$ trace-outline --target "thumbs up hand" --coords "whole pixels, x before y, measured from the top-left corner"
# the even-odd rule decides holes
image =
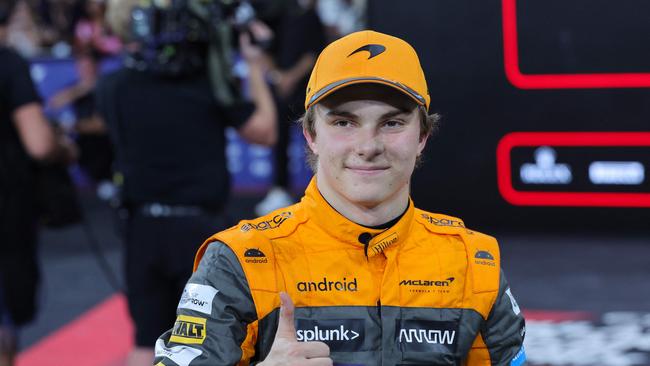
[[[294,305],[288,294],[280,292],[281,304],[279,322],[274,341],[268,356],[259,366],[330,366],[334,364],[329,355],[329,348],[324,342],[298,342],[296,338],[296,331],[294,323]]]

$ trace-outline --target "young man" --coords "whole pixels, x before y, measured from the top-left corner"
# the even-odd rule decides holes
[[[209,239],[198,252],[194,272],[178,305],[178,316],[175,325],[156,342],[157,365],[288,365],[521,365],[526,357],[522,347],[525,330],[523,318],[500,269],[498,245],[494,238],[466,229],[460,219],[418,210],[409,197],[410,178],[436,119],[427,115],[430,99],[418,57],[412,47],[400,39],[371,31],[354,33],[329,45],[320,55],[308,84],[303,123],[310,163],[316,173],[301,202],[258,219],[246,221]]]

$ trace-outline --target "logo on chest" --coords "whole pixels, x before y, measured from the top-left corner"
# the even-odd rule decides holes
[[[365,331],[364,319],[332,319],[324,320],[296,319],[296,339],[301,342],[318,341],[326,343],[332,352],[356,351],[360,349],[363,344]]]
[[[330,292],[334,291],[349,292],[356,292],[358,289],[357,278],[349,279],[345,277],[341,280],[330,280],[324,276],[322,281],[307,281],[299,282],[296,284],[298,292]]]
[[[455,352],[458,339],[458,323],[451,321],[402,320],[396,320],[396,329],[395,340],[399,348],[403,352],[424,352],[451,353]]]
[[[399,285],[409,288],[409,292],[422,293],[429,293],[433,291],[440,293],[448,293],[451,291],[449,289],[452,285],[455,279],[454,277],[449,277],[445,280],[425,279],[405,279],[401,281]]]

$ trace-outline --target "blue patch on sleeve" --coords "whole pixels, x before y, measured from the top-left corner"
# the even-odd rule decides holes
[[[519,351],[511,361],[509,366],[520,366],[524,364],[526,360],[526,356],[524,347],[523,344],[521,348]]]

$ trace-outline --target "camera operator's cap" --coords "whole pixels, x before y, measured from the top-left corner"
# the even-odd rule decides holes
[[[326,47],[320,54],[312,71],[306,91],[305,110],[335,91],[349,85],[363,83],[374,83],[383,84],[394,88],[409,96],[418,104],[429,108],[430,100],[425,77],[417,55],[413,47],[402,39],[374,31],[360,31],[348,35],[335,41]]]

